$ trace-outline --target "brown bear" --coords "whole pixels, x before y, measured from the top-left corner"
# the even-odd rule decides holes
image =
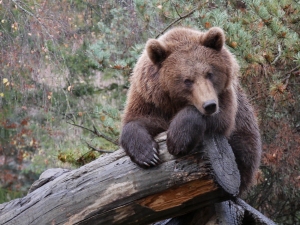
[[[218,133],[226,136],[233,150],[241,176],[241,184],[240,191],[246,190],[249,186],[259,165],[261,154],[261,141],[257,122],[253,110],[240,86],[238,79],[239,67],[235,58],[225,46],[225,36],[222,29],[215,27],[203,32],[188,28],[178,27],[169,31],[157,39],[149,39],[146,46],[133,71],[130,88],[128,92],[127,101],[122,121],[122,131],[120,139],[120,144],[133,161],[140,166],[145,168],[157,165],[160,161],[158,151],[158,144],[154,141],[154,137],[161,132],[167,131],[167,144],[168,150],[172,155],[186,154],[202,141],[205,134]]]

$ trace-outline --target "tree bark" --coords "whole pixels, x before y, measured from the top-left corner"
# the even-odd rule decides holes
[[[32,186],[27,196],[0,205],[0,224],[7,225],[74,224],[88,225],[99,224],[133,224],[140,225],[158,222],[153,225],[194,225],[213,224],[249,224],[248,222],[257,222],[252,224],[275,224],[241,200],[234,197],[239,187],[239,176],[232,151],[226,139],[218,136],[209,137],[204,142],[204,146],[185,156],[177,158],[169,154],[165,143],[166,135],[162,134],[156,139],[160,146],[160,158],[162,162],[159,166],[146,170],[138,167],[127,157],[122,149],[110,154],[105,155],[94,161],[76,170],[52,169],[45,171]],[[223,188],[219,187],[213,180],[213,176]],[[233,201],[225,201],[229,199]]]
[[[169,154],[166,147],[165,135],[157,138],[160,145],[160,151],[161,165],[147,170],[139,168],[127,157],[122,149],[102,157],[76,170],[68,171],[60,169],[47,171],[43,173],[38,181],[33,184],[31,191],[27,196],[0,205],[0,224],[74,224],[147,224],[190,212],[198,208],[228,199],[228,195],[216,185],[212,178],[209,164],[207,160],[203,160],[203,153],[209,146],[205,146],[203,150],[178,158]]]

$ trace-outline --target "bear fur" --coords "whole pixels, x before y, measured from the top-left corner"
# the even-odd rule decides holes
[[[204,134],[218,133],[226,136],[233,150],[241,176],[241,183],[240,192],[246,190],[251,184],[260,162],[261,152],[261,141],[257,122],[252,108],[238,82],[239,67],[235,58],[225,46],[225,36],[222,29],[215,27],[203,32],[188,28],[178,27],[169,31],[159,38],[148,40],[144,51],[140,57],[133,71],[131,78],[131,84],[127,97],[127,102],[122,120],[122,131],[120,139],[120,144],[133,161],[140,166],[146,168],[159,164],[158,144],[154,141],[154,137],[163,131],[167,131],[167,144],[168,150],[172,155],[186,154],[203,141]]]

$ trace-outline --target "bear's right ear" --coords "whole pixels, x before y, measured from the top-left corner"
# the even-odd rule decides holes
[[[149,57],[154,64],[159,64],[163,62],[168,56],[169,55],[166,47],[159,41],[155,39],[149,39],[146,44],[146,50]]]

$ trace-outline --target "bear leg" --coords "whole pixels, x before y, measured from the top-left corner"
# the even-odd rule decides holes
[[[257,122],[252,108],[243,92],[240,90],[238,93],[238,109],[236,117],[236,126],[234,131],[231,135],[229,139],[229,143],[231,146],[234,153],[241,177],[240,195],[244,191],[248,189],[251,185],[259,166],[261,155],[261,142],[259,130]]]
[[[124,125],[120,139],[120,143],[123,148],[126,152],[128,156],[130,156],[131,160],[137,164],[141,167],[145,168],[157,165],[160,162],[159,157],[159,146],[154,140],[147,129],[145,124],[141,120],[136,120],[128,123]]]
[[[170,153],[174,155],[185,154],[192,150],[199,142],[203,141],[204,132],[206,128],[206,123],[201,113],[193,106],[187,106],[178,112],[172,120],[167,133],[167,146]]]

